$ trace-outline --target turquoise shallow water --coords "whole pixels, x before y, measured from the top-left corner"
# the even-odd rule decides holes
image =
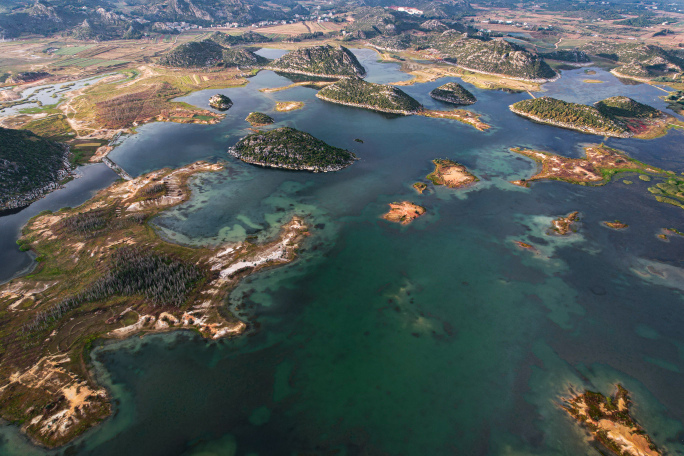
[[[619,179],[601,189],[548,181],[523,190],[506,182],[532,174],[535,164],[508,151],[509,146],[525,145],[579,157],[581,144],[602,139],[532,123],[509,113],[508,105],[527,96],[472,89],[480,101],[471,107],[495,127],[486,134],[450,120],[390,116],[323,103],[306,87],[265,95],[257,89],[289,84],[288,79],[263,71],[244,88],[220,90],[236,103],[222,123],[212,126],[147,124],[111,154],[131,175],[203,159],[227,161],[224,172],[197,176],[192,199],[155,220],[165,237],[188,244],[220,243],[255,235],[266,240],[293,212],[305,216],[314,228],[299,259],[286,267],[264,271],[241,283],[226,304],[251,323],[248,336],[210,343],[188,334],[165,334],[105,344],[93,352],[96,374],[113,392],[116,414],[63,451],[72,454],[207,455],[383,454],[394,455],[597,455],[601,454],[559,406],[560,398],[571,388],[610,392],[617,381],[632,391],[635,416],[669,454],[684,454],[684,368],[682,238],[665,243],[654,237],[663,226],[682,227],[682,209],[654,203],[640,179],[628,187]],[[311,133],[333,145],[352,149],[362,160],[339,173],[311,174],[257,168],[230,159],[224,151],[248,131],[243,117],[257,108],[270,114],[277,100],[304,100],[302,111],[273,113],[278,125],[289,125]],[[548,95],[587,103],[621,93],[658,106],[660,90],[643,85],[625,86],[605,71],[591,77],[604,79],[592,98],[580,69],[545,87]],[[466,192],[440,188],[418,196],[409,186],[431,171],[431,158],[457,159],[482,179]],[[682,173],[682,133],[675,131],[654,141],[608,140],[638,159]],[[380,219],[390,201],[412,200],[427,207],[427,214],[407,227],[390,224]],[[552,219],[574,210],[582,211],[581,232],[562,239],[544,234]],[[371,51],[358,51],[372,81],[386,82],[407,78],[395,65],[378,64]],[[43,454],[24,440],[14,426],[0,428],[0,454]],[[444,81],[406,87],[406,91],[429,107],[443,107],[426,94]],[[614,219],[626,221],[631,227],[622,233],[605,229],[599,222]],[[204,107],[213,90],[187,96],[182,100]],[[513,240],[529,241],[541,251],[537,257],[517,249]]]

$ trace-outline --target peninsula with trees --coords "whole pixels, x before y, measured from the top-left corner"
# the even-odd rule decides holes
[[[249,135],[242,139],[233,147],[229,149],[228,153],[244,162],[265,167],[322,172],[338,171],[352,164],[357,158],[353,153],[343,149],[331,146],[309,134],[289,127],[282,127],[266,132],[260,132]]]
[[[560,100],[547,96],[519,101],[509,107],[512,112],[537,122],[579,131],[584,133],[623,138],[634,137],[644,139],[651,139],[665,134],[668,128],[673,125],[683,125],[680,121],[656,109],[627,97],[622,96],[612,97],[598,102],[591,106]]]
[[[299,217],[285,218],[280,232],[270,243],[258,244],[246,241],[211,247],[186,247],[164,241],[148,223],[150,219],[165,209],[189,199],[188,179],[197,173],[222,171],[223,165],[199,162],[174,170],[166,169],[145,174],[132,180],[115,183],[78,208],[42,213],[30,220],[23,230],[19,243],[22,249],[34,251],[39,265],[32,275],[13,280],[0,287],[0,416],[7,421],[21,424],[21,428],[33,441],[50,448],[68,443],[111,414],[111,396],[90,373],[90,352],[97,338],[126,338],[142,333],[178,330],[191,330],[208,339],[218,339],[242,334],[248,327],[245,323],[225,311],[225,298],[243,277],[263,268],[292,261],[307,231],[307,225]]]

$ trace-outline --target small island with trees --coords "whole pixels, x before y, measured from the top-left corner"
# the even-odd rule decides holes
[[[213,108],[222,111],[228,110],[233,104],[232,100],[228,97],[224,95],[220,94],[216,94],[209,99],[209,105]]]
[[[354,78],[347,78],[326,86],[315,95],[324,101],[394,114],[409,115],[417,113],[422,109],[421,104],[401,90],[393,86],[373,83]]]
[[[259,112],[252,112],[244,119],[253,126],[263,126],[268,125],[274,123],[274,119],[266,114]]]
[[[430,96],[435,99],[441,101],[457,105],[469,105],[474,104],[477,100],[475,96],[461,85],[454,82],[449,82],[431,91]]]
[[[283,127],[266,132],[260,132],[246,136],[227,152],[233,156],[247,163],[267,167],[318,172],[338,171],[352,164],[357,158],[352,152],[329,145],[307,133],[288,127]]]

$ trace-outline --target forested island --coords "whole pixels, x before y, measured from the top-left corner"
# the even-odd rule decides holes
[[[320,172],[338,171],[352,164],[356,159],[355,154],[344,149],[331,146],[307,133],[288,127],[284,127],[266,132],[260,132],[249,135],[242,139],[233,147],[228,150],[229,154],[247,163],[267,167]]]
[[[401,90],[393,86],[373,83],[354,78],[345,78],[320,90],[316,95],[319,99],[334,103],[364,108],[387,113],[407,115],[414,114],[422,109],[421,104]]]
[[[27,130],[19,130],[7,129],[0,127],[0,211],[21,208],[40,198],[49,192],[59,187],[59,182],[66,178],[71,173],[71,165],[69,159],[69,148],[64,144],[45,139]]]
[[[477,100],[475,96],[461,85],[454,82],[449,82],[431,91],[430,96],[435,99],[446,102],[458,105],[469,105],[474,104]]]
[[[343,46],[336,47],[329,45],[299,48],[271,62],[267,68],[275,71],[313,76],[342,78],[349,77],[363,77],[366,73],[365,69],[351,51]]]

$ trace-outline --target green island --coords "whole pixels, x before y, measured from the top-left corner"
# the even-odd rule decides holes
[[[430,96],[435,99],[441,101],[458,105],[469,105],[474,104],[477,100],[475,96],[461,85],[454,82],[449,82],[431,91]]]
[[[224,111],[229,109],[233,104],[232,100],[228,97],[221,94],[217,94],[212,96],[209,100],[209,105],[214,108],[220,111]]]
[[[343,46],[336,47],[329,45],[318,46],[299,48],[271,62],[266,68],[274,71],[312,76],[343,78],[350,77],[363,77],[367,72],[350,50]]]
[[[253,126],[263,126],[268,125],[274,123],[274,119],[266,114],[259,112],[252,112],[244,119]]]
[[[587,391],[581,394],[575,394],[569,398],[563,398],[563,408],[579,423],[588,430],[591,435],[606,448],[618,456],[629,455],[658,456],[662,454],[642,427],[632,417],[629,410],[631,403],[628,391],[618,383],[616,393],[609,397],[597,392]]]
[[[656,109],[627,97],[622,96],[612,97],[598,102],[591,106],[568,102],[545,96],[521,101],[513,104],[509,107],[512,112],[537,122],[575,130],[590,134],[624,138],[633,137],[644,139],[650,139],[664,135],[670,127],[683,125],[680,121]]]
[[[418,113],[422,108],[421,104],[401,90],[393,86],[373,83],[354,78],[347,78],[326,86],[315,95],[324,101],[389,113],[407,115]]]
[[[329,145],[309,134],[289,127],[282,127],[270,131],[254,133],[243,138],[233,147],[228,150],[229,154],[247,163],[267,167],[318,172],[338,171],[352,164],[357,158],[352,152]]]
[[[70,175],[71,169],[69,147],[64,144],[45,139],[27,130],[19,130],[7,129],[0,127],[0,191],[0,211],[16,209],[26,206],[58,187],[60,182]]]
[[[426,177],[427,179],[437,186],[443,185],[449,188],[460,188],[468,186],[479,181],[477,177],[468,171],[466,167],[454,161],[446,159],[436,159],[432,161],[436,169]]]
[[[247,325],[225,310],[225,296],[246,275],[263,268],[292,261],[299,244],[306,234],[307,228],[302,219],[295,217],[283,225],[279,235],[266,245],[243,242],[210,247],[187,247],[163,241],[147,221],[163,210],[189,199],[188,179],[196,173],[221,171],[223,165],[198,162],[175,170],[166,169],[152,172],[129,181],[119,181],[77,208],[39,214],[27,223],[18,242],[23,250],[32,250],[37,255],[38,267],[31,274],[0,286],[0,414],[7,421],[21,425],[21,429],[35,442],[48,447],[55,447],[67,443],[111,414],[110,394],[94,379],[89,370],[89,354],[95,340],[101,338],[125,338],[142,333],[183,329],[193,331],[207,338],[216,339],[242,334]]]
[[[657,201],[673,205],[684,209],[684,179],[673,175],[668,176],[667,181],[658,183],[654,186],[648,188],[648,191],[654,195]]]
[[[201,68],[221,66],[228,67],[255,67],[267,64],[269,60],[256,54],[248,49],[240,48],[226,48],[214,40],[210,39],[206,39],[201,41],[192,41],[179,45],[164,55],[159,59],[158,64],[162,66],[178,68]]]

